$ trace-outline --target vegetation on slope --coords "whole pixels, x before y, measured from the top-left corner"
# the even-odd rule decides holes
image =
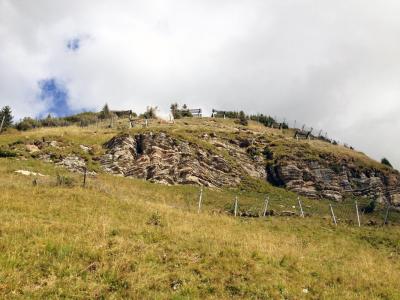
[[[100,173],[96,178],[88,178],[87,187],[81,187],[82,175],[70,173],[59,167],[31,158],[26,160],[19,156],[21,149],[16,152],[17,157],[0,158],[0,182],[1,186],[0,207],[0,298],[98,298],[217,299],[240,298],[267,299],[318,299],[322,298],[359,299],[395,299],[400,297],[398,286],[400,278],[400,230],[398,226],[376,227],[358,227],[341,222],[338,227],[333,226],[327,208],[328,201],[318,201],[302,198],[305,211],[312,213],[311,217],[303,218],[295,217],[235,218],[225,212],[230,210],[235,196],[239,196],[239,209],[259,211],[263,209],[266,193],[270,196],[271,206],[287,210],[297,210],[297,195],[248,177],[238,189],[205,190],[202,211],[197,214],[198,186],[164,186],[140,180],[117,177]],[[20,141],[42,139],[62,140],[67,146],[59,150],[61,155],[72,151],[84,155],[79,148],[80,144],[99,146],[121,131],[140,132],[144,130],[165,131],[171,134],[208,147],[214,151],[222,151],[201,140],[201,134],[212,132],[226,136],[251,136],[251,130],[263,135],[276,144],[277,149],[287,143],[299,143],[315,152],[322,151],[333,152],[337,155],[348,155],[361,163],[378,164],[360,153],[315,141],[293,141],[290,130],[274,130],[251,121],[245,128],[232,120],[192,119],[177,120],[176,125],[154,122],[147,128],[127,129],[126,120],[118,120],[113,128],[107,128],[105,123],[98,126],[36,129],[21,133],[10,131],[0,136],[0,148],[9,152],[9,145]],[[15,170],[27,170],[46,174],[33,183],[33,178],[16,174]],[[57,175],[69,178],[67,186],[57,182]],[[293,146],[281,152],[294,151]],[[92,168],[97,168],[94,160]]]
[[[228,191],[206,191],[206,210],[197,215],[197,188],[189,186],[164,186],[137,180],[104,175],[89,180],[87,188],[79,187],[81,176],[70,174],[51,165],[32,160],[0,159],[2,190],[0,205],[1,228],[0,237],[0,294],[2,298],[170,298],[176,299],[195,298],[210,298],[219,299],[237,297],[260,299],[276,298],[297,299],[301,298],[382,299],[394,299],[400,297],[398,286],[400,266],[400,232],[398,227],[357,227],[344,225],[334,229],[329,220],[313,218],[283,218],[243,219],[212,213],[213,204],[233,195]],[[31,179],[14,173],[15,168],[32,169],[51,176],[40,178],[38,186],[32,186]],[[76,183],[74,187],[56,186],[54,178],[57,173],[72,177]]]

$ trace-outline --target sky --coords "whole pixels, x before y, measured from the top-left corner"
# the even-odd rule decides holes
[[[0,106],[10,105],[17,120],[25,116],[38,117],[49,114],[60,116],[86,110],[98,110],[107,102],[112,109],[131,109],[142,113],[148,105],[155,105],[166,112],[173,101],[194,108],[201,108],[208,114],[212,108],[223,110],[243,110],[249,113],[264,113],[286,121],[313,127],[317,132],[321,129],[331,137],[348,144],[378,160],[386,156],[396,168],[400,168],[400,82],[400,2],[393,0],[378,1],[372,0],[217,0],[148,0],[144,1],[60,0],[0,0]]]

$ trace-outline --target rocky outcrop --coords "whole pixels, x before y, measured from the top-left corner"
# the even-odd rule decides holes
[[[399,203],[400,197],[400,176],[394,172],[385,172],[381,170],[365,169],[356,166],[350,162],[342,161],[338,169],[336,162],[327,160],[323,163],[315,161],[292,161],[278,160],[267,168],[268,173],[267,180],[276,185],[281,185],[299,194],[312,198],[326,198],[338,201],[342,200],[346,195],[363,196],[373,198],[381,202],[388,201],[395,203]]]
[[[234,186],[240,183],[240,171],[231,166],[225,158],[210,151],[203,149],[197,145],[171,137],[163,133],[147,133],[133,136],[127,135],[116,136],[104,145],[107,150],[106,154],[102,156],[101,163],[104,169],[108,172],[125,176],[130,177],[142,178],[154,182],[169,184],[199,184],[211,187]]]
[[[244,139],[243,137],[231,138],[216,135],[215,133],[198,136],[214,148],[202,147],[197,144],[162,133],[153,133],[149,132],[132,136],[127,134],[114,137],[104,145],[107,153],[99,159],[104,170],[110,173],[130,177],[142,178],[154,182],[169,184],[197,184],[211,187],[234,186],[239,185],[244,175],[269,181],[273,185],[283,187],[310,198],[326,198],[339,201],[348,196],[362,196],[372,198],[382,202],[387,201],[400,206],[400,176],[398,172],[393,170],[379,169],[358,166],[351,159],[347,160],[342,158],[339,162],[334,156],[326,156],[319,160],[305,159],[274,155],[272,143],[268,142],[262,135],[255,135],[251,138]]]

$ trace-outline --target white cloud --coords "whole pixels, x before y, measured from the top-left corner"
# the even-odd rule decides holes
[[[181,0],[109,1],[0,0],[0,105],[10,104],[18,117],[37,114],[46,110],[45,104],[37,101],[39,79],[55,77],[67,85],[70,96],[70,106],[74,109],[100,108],[106,101],[113,107],[143,111],[147,105],[157,105],[165,111],[173,100],[204,108],[241,109],[251,112],[261,112],[302,121],[319,128],[323,128],[339,139],[347,142],[379,159],[385,155],[399,167],[400,158],[396,150],[400,145],[398,115],[400,111],[400,67],[400,41],[398,37],[400,30],[400,3],[390,0],[384,2],[351,0],[327,1],[312,0],[188,1]],[[78,51],[68,51],[66,46],[69,40],[79,37],[82,41]]]

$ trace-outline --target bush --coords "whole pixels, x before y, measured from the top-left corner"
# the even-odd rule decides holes
[[[389,168],[393,168],[391,164],[388,159],[384,158],[381,160],[381,163],[385,165],[391,167]]]
[[[275,121],[272,117],[261,114],[257,115],[251,115],[250,118],[251,120],[256,121],[263,124],[264,126],[268,127],[272,124],[276,122]],[[287,125],[286,123],[285,125]]]
[[[66,121],[70,123],[74,123],[78,124],[82,127],[85,127],[90,125],[91,124],[95,124],[97,121],[99,117],[97,116],[100,114],[93,112],[83,112],[85,113],[81,113],[63,118]]]
[[[22,120],[23,121],[18,122],[15,126],[16,129],[22,131],[26,131],[30,129],[42,127],[41,122],[31,118],[27,117]]]
[[[4,158],[15,157],[17,156],[17,153],[13,151],[5,150],[0,149],[0,158]]]
[[[146,223],[147,225],[162,226],[163,226],[161,218],[161,215],[157,212],[156,212],[151,215]]]
[[[253,158],[259,155],[260,153],[258,149],[256,148],[258,147],[251,146],[253,147],[248,147],[246,151],[248,155],[252,157]]]
[[[57,178],[56,185],[59,186],[64,186],[71,187],[75,185],[75,180],[71,177],[63,175],[61,175],[57,174]]]
[[[49,114],[46,118],[37,120],[27,117],[22,120],[15,125],[16,130],[25,131],[36,128],[45,127],[63,127],[68,126],[74,124],[84,127],[88,126],[92,124],[96,123],[99,117],[99,114],[94,112],[86,112],[61,118],[54,118]]]
[[[174,119],[179,119],[183,117],[193,117],[192,113],[189,110],[186,104],[185,103],[182,107],[182,109],[180,109],[177,103],[172,103],[170,107],[172,115],[173,115]]]
[[[364,213],[368,214],[373,213],[376,207],[376,202],[375,200],[371,200],[367,205],[361,208],[361,211]]]
[[[273,158],[273,152],[271,150],[268,146],[266,146],[263,151],[263,154],[267,160],[272,160]]]

